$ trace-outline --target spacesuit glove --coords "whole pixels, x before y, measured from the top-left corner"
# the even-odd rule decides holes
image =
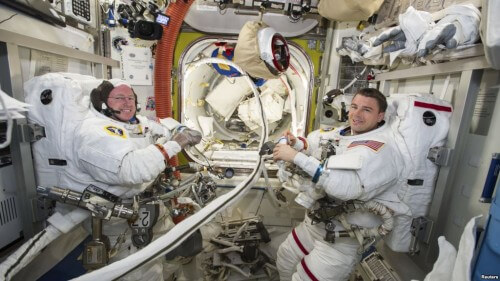
[[[423,37],[419,43],[417,51],[417,57],[423,57],[430,53],[433,49],[439,45],[443,45],[447,48],[457,48],[459,38],[457,38],[460,32],[457,32],[457,25],[453,23],[447,23],[445,24],[438,24],[433,28],[429,31],[425,33]]]
[[[381,33],[373,39],[369,41],[373,41],[372,46],[375,47],[386,42],[391,42],[389,45],[383,48],[383,53],[388,53],[396,51],[405,48],[406,38],[405,34],[400,26],[396,26],[391,28],[390,28]]]
[[[185,128],[180,132],[176,133],[172,138],[172,141],[174,141],[178,143],[181,147],[183,150],[186,146],[190,145],[190,146],[198,144],[201,141],[202,137],[201,133],[198,131],[187,128]]]
[[[323,189],[319,189],[312,187],[311,187],[305,191],[299,193],[295,199],[296,203],[300,204],[301,205],[307,209],[311,209],[314,205],[315,202],[319,199],[324,197],[325,193]]]
[[[286,170],[286,165],[284,165],[283,161],[281,160],[279,160],[283,163],[279,163],[278,166],[277,176],[280,181],[281,182],[286,182],[292,177],[292,173],[287,171]]]
[[[365,41],[358,39],[358,37],[354,36],[350,37],[352,38],[346,38],[342,43],[342,47],[348,50],[356,52],[361,55],[364,55],[370,48]]]
[[[479,36],[478,32],[480,20],[479,12],[473,5],[455,5],[447,8],[446,11],[447,15],[443,18],[422,36],[417,49],[417,57],[423,57],[430,53],[433,49],[439,45],[443,45],[445,48],[450,49],[466,44],[473,44],[477,40]]]

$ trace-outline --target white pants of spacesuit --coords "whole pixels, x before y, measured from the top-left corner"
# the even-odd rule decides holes
[[[317,280],[342,281],[347,280],[353,268],[360,258],[357,252],[359,244],[355,239],[349,238],[337,238],[335,243],[324,242],[325,232],[323,223],[311,225],[311,219],[306,216],[305,220],[290,233],[286,239],[280,246],[277,255],[277,266],[280,276],[280,280],[292,280],[296,281],[303,280]]]
[[[113,218],[108,222],[103,222],[103,233],[108,236],[112,247],[114,246],[120,234],[125,233],[125,240],[121,245],[117,246],[118,252],[110,259],[110,263],[120,260],[140,250],[132,244],[131,237],[131,230],[126,220]],[[164,258],[161,257],[144,265],[138,269],[131,272],[119,280],[125,280],[136,281],[134,280],[162,281],[169,276],[164,277],[163,266]],[[174,225],[167,209],[164,204],[160,204],[160,213],[157,222],[153,228],[153,240],[156,239],[170,230]]]

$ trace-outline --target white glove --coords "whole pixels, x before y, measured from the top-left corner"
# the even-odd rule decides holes
[[[287,171],[286,170],[286,165],[284,161],[283,160],[279,160],[278,162],[277,160],[278,168],[277,175],[280,182],[287,182],[288,180],[292,175],[293,174]]]
[[[314,204],[318,199],[322,198],[326,195],[325,194],[323,189],[318,189],[311,187],[309,189],[298,194],[296,198],[295,197],[295,202],[301,205],[307,209],[311,209],[314,205]]]
[[[444,12],[447,15],[439,21],[434,27],[425,33],[419,43],[417,53],[417,57],[422,57],[430,53],[436,46],[441,45],[448,49],[455,48],[462,45],[471,44],[475,43],[479,36],[478,32],[480,20],[480,12],[474,6],[469,4],[470,5],[454,5],[447,8]]]
[[[372,46],[375,47],[385,42],[390,42],[392,43],[383,48],[383,53],[388,53],[396,51],[405,48],[406,38],[405,34],[399,25],[386,30],[377,36],[374,40]]]
[[[399,26],[393,27],[386,30],[373,39],[372,44],[374,47],[386,42],[393,42],[382,50],[385,53],[391,53],[396,52],[394,56],[399,56],[399,54],[406,56],[413,56],[417,50],[418,43],[424,34],[429,28],[433,24],[432,17],[429,12],[415,10],[412,6],[409,6],[405,13],[399,15]],[[391,58],[392,61],[395,58]]]

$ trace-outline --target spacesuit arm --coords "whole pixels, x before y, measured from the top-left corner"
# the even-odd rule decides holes
[[[324,189],[325,192],[328,196],[336,198],[344,201],[356,199],[359,199],[362,194],[364,190],[362,184],[358,175],[355,170],[327,170],[321,175],[317,185],[318,186]]]
[[[310,175],[312,177],[315,175],[316,171],[320,165],[320,161],[315,158],[311,156],[308,156],[302,152],[298,152],[294,158],[293,162],[304,171]]]
[[[168,139],[169,139],[173,136],[172,131],[182,124],[178,123],[175,119],[169,118],[159,119],[158,121],[149,119],[141,116],[138,116],[142,123],[152,131],[154,135],[166,137]]]
[[[355,170],[325,170],[319,177],[316,187],[324,189],[327,195],[342,200],[347,200],[356,199],[364,192],[359,178]],[[319,160],[309,155],[309,157],[302,153],[298,153],[294,159],[294,163],[302,169],[312,177],[316,174],[320,164]]]

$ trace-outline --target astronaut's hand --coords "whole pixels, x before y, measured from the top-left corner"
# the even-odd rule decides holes
[[[392,43],[383,48],[383,53],[388,53],[396,51],[405,48],[406,36],[404,32],[399,25],[386,30],[378,35],[373,41],[372,46],[375,47],[386,42],[390,42]]]
[[[287,162],[293,162],[294,158],[298,152],[287,144],[277,144],[273,150],[273,158],[275,161],[279,160],[283,160]]]
[[[173,136],[172,140],[178,143],[181,147],[183,150],[186,146],[190,145],[190,146],[198,144],[201,141],[202,137],[201,133],[198,131],[187,128],[186,128],[182,131],[177,133]]]

